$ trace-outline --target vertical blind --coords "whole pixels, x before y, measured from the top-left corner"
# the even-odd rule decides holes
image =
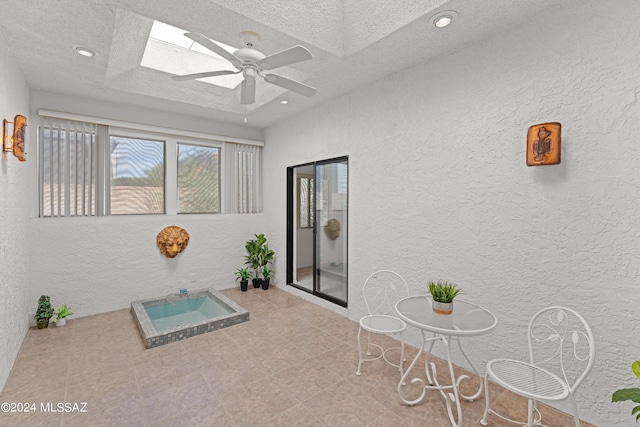
[[[227,153],[227,166],[226,170],[228,189],[226,197],[226,211],[230,213],[256,213],[262,211],[261,153],[262,147],[251,145],[227,143],[225,146]]]
[[[99,178],[98,169],[98,133],[103,126],[90,123],[65,120],[45,119],[39,131],[39,175],[41,195],[40,200],[40,216],[50,217],[69,216],[95,216],[98,211],[97,206],[102,209],[102,200],[98,200],[96,190]]]
[[[109,126],[93,123],[44,116],[38,130],[38,179],[40,195],[39,217],[98,216],[114,214],[111,173],[113,169]],[[222,193],[224,213],[257,213],[262,211],[263,204],[262,187],[262,146],[226,142],[222,153],[215,148],[208,149],[224,162],[224,173],[217,185],[217,191],[209,191],[210,181],[204,190],[200,188],[189,188],[190,193],[202,190],[210,198]],[[197,212],[220,212],[213,202],[212,208],[185,209],[181,204],[178,213]],[[185,186],[178,176],[172,182],[180,188]],[[199,165],[193,172],[214,166],[216,162],[210,165]],[[219,169],[208,174],[213,178],[219,174]],[[200,186],[202,176],[198,175],[195,181]],[[187,163],[182,164],[177,168],[181,173]],[[166,170],[166,157],[162,169]],[[132,181],[136,176],[127,178]]]

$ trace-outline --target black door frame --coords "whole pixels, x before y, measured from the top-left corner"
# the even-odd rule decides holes
[[[348,234],[348,227],[344,237],[347,239],[347,252],[345,253],[347,277],[346,301],[344,301],[320,292],[315,289],[317,285],[316,280],[317,273],[316,269],[317,229],[317,222],[314,214],[313,235],[313,285],[311,290],[305,288],[297,284],[293,280],[293,271],[294,267],[293,262],[294,238],[296,237],[294,227],[294,201],[295,193],[294,170],[295,168],[313,165],[314,171],[314,181],[316,174],[316,166],[321,165],[339,162],[346,161],[348,166],[348,156],[340,156],[340,157],[305,163],[287,167],[287,264],[286,277],[287,285],[308,293],[343,307],[348,306]],[[315,213],[316,203],[316,199],[314,194],[312,208]],[[348,200],[349,196],[349,190],[347,193],[347,212],[349,204]]]

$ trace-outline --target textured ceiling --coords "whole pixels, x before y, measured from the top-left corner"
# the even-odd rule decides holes
[[[0,30],[14,58],[32,89],[147,107],[234,123],[242,123],[246,110],[239,102],[239,88],[229,89],[199,81],[175,82],[168,73],[140,66],[152,23],[155,19],[189,31],[202,33],[210,38],[240,48],[239,32],[246,30],[256,31],[262,37],[256,48],[268,55],[299,44],[309,48],[314,59],[279,69],[275,73],[318,88],[318,93],[313,98],[306,98],[257,79],[256,103],[247,107],[248,126],[264,128],[305,109],[380,79],[397,71],[421,63],[428,68],[429,61],[494,32],[547,13],[558,0],[365,0],[182,0],[13,0],[0,0]],[[434,14],[444,10],[454,10],[459,14],[452,26],[438,30],[428,21]],[[99,55],[89,59],[76,54],[72,45],[83,45],[98,51]],[[286,107],[276,101],[283,96],[292,100]],[[169,60],[180,60],[177,55]]]

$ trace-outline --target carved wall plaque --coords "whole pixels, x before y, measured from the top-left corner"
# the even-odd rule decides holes
[[[177,254],[182,252],[187,247],[190,237],[186,230],[177,226],[169,226],[161,230],[157,237],[157,245],[163,255],[169,258],[174,258]]]
[[[528,130],[527,139],[527,166],[550,165],[560,164],[561,160],[561,124],[557,122],[551,122],[531,126]]]

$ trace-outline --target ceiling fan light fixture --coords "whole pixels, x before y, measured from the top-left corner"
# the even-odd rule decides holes
[[[438,28],[442,28],[446,27],[452,23],[457,16],[457,12],[451,10],[443,11],[438,13],[434,15],[430,18],[430,23],[434,25],[434,26]]]
[[[72,47],[77,54],[87,57],[93,57],[98,54],[97,53],[96,51],[89,48],[85,46],[79,45],[73,45]]]

